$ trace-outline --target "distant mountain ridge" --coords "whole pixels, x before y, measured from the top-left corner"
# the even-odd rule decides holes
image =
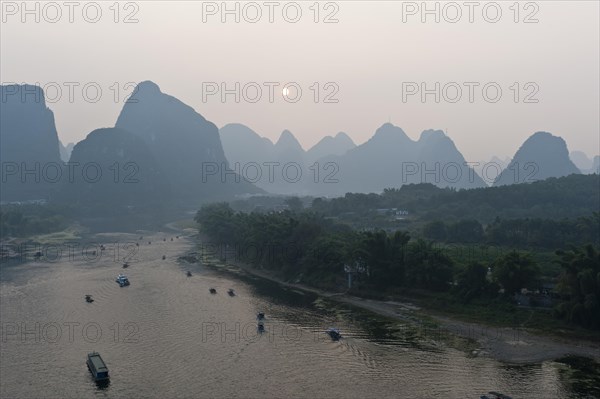
[[[291,194],[343,195],[346,191],[363,192],[380,192],[385,188],[398,187],[404,184],[429,181],[440,186],[455,186],[461,188],[485,186],[485,182],[467,165],[465,160],[453,143],[441,130],[425,130],[418,141],[411,140],[402,129],[391,124],[382,125],[367,142],[358,146],[344,133],[339,133],[334,137],[329,136],[323,139],[308,151],[304,151],[290,131],[284,131],[276,144],[262,138],[250,128],[240,124],[228,124],[219,130],[226,155],[231,162],[243,165],[249,162],[276,162],[282,165],[291,163],[303,166],[303,180],[295,182],[293,178],[270,181],[264,179],[256,184],[267,191],[274,193]]]
[[[0,96],[2,103],[0,107],[0,159],[3,164],[3,171],[9,172],[8,167],[12,170],[4,176],[1,184],[0,197],[2,201],[8,201],[48,199],[57,188],[53,182],[56,170],[62,166],[59,149],[59,141],[53,112],[47,107],[43,90],[38,86],[26,85],[0,85]],[[32,171],[23,175],[27,171]]]
[[[332,162],[339,170],[335,184],[315,186],[324,194],[342,195],[347,192],[380,193],[386,188],[398,188],[405,184],[418,183],[431,183],[439,187],[469,188],[486,187],[485,183],[468,164],[451,139],[440,130],[426,130],[421,133],[419,140],[413,141],[401,128],[390,123],[384,123],[368,141],[350,150],[342,156],[324,158],[319,161],[325,163]]]
[[[268,192],[282,194],[308,194],[306,186],[312,172],[309,168],[323,155],[342,154],[355,146],[351,139],[344,133],[339,133],[334,137],[328,135],[306,152],[296,138],[289,130],[284,130],[275,143],[263,137],[247,126],[237,123],[231,123],[222,127],[219,132],[225,153],[232,166],[238,165],[243,175],[243,169],[252,170],[252,179],[255,175],[256,166],[260,167],[260,178],[254,183]],[[294,181],[298,171],[301,175],[300,180]]]
[[[510,164],[503,170],[494,183],[494,186],[498,186],[510,184],[527,183],[552,177],[560,177],[567,176],[571,174],[580,174],[581,172],[573,163],[570,158],[566,143],[561,137],[555,136],[547,132],[536,132],[526,140],[516,152]]]
[[[87,203],[104,197],[105,192],[122,199],[121,203],[130,202],[140,204],[152,201],[157,198],[195,206],[201,202],[232,198],[236,196],[261,193],[262,191],[233,172],[228,166],[216,126],[194,110],[174,97],[164,94],[155,83],[148,81],[139,84],[124,106],[117,120],[115,129],[97,129],[76,145],[63,146],[58,137],[52,111],[46,107],[43,90],[39,86],[23,85],[2,86],[1,129],[1,158],[3,165],[32,170],[25,184],[19,170],[15,171],[12,181],[2,182],[1,201],[20,201],[57,198],[76,202],[85,198]],[[64,186],[68,170],[63,162],[72,157],[69,147],[73,147],[75,158],[81,165],[103,161],[101,173],[110,174],[108,167],[121,159],[125,153],[141,158],[127,161],[147,169],[138,171],[147,178],[133,187],[121,186],[122,192],[96,182],[91,185],[76,179],[70,185]],[[54,165],[52,172],[59,177],[49,183],[43,174],[49,164]],[[132,146],[140,147],[137,152]]]
[[[592,159],[588,158],[587,154],[586,154],[582,151],[572,151],[569,153],[569,157],[576,167],[582,171],[584,170],[591,169],[592,167]]]
[[[323,138],[306,152],[306,156],[309,163],[314,162],[321,158],[331,155],[335,155],[339,156],[356,147],[356,145],[350,137],[345,132],[340,132],[333,136],[326,136]]]
[[[3,164],[25,165],[36,174],[44,165],[55,164],[57,168],[64,168],[63,162],[73,156],[80,162],[121,160],[125,153],[131,158],[139,157],[146,177],[142,185],[123,194],[124,202],[133,203],[148,198],[181,201],[187,204],[225,199],[268,192],[280,194],[337,196],[350,192],[377,192],[411,183],[432,183],[437,186],[457,189],[485,187],[486,183],[473,168],[469,167],[453,141],[442,130],[424,130],[418,140],[412,140],[400,127],[387,123],[379,127],[368,141],[358,146],[343,132],[325,137],[306,152],[290,131],[284,130],[275,143],[241,124],[228,124],[219,129],[191,107],[164,92],[153,81],[140,82],[122,109],[114,128],[95,130],[73,148],[71,143],[64,147],[58,138],[52,111],[46,106],[43,90],[37,86],[25,85],[0,86],[3,100],[0,117],[0,157]],[[585,154],[575,151],[570,154],[563,139],[546,132],[537,132],[525,141],[493,184],[502,185],[525,182],[582,173],[600,173],[600,156],[590,160]],[[22,184],[20,173],[15,173],[13,181],[2,182],[1,201],[54,199],[60,186],[45,181]],[[102,193],[91,195],[99,186],[83,186],[82,198],[100,198]],[[585,166],[591,164],[591,168],[580,171],[570,158]],[[77,199],[78,191],[67,191],[70,197]],[[501,166],[507,162],[492,158]]]
[[[300,182],[256,182],[265,190],[274,193],[336,196],[351,192],[380,192],[386,188],[397,188],[405,184],[418,183],[431,183],[439,187],[449,187],[461,189],[520,183],[582,173],[569,159],[566,144],[563,139],[546,132],[537,132],[527,139],[512,159],[494,157],[488,162],[468,163],[450,138],[442,130],[425,130],[415,142],[399,127],[386,123],[376,130],[372,137],[358,147],[343,133],[338,134],[339,140],[329,137],[325,138],[309,151],[304,151],[290,131],[284,131],[276,144],[262,137],[246,126],[239,124],[225,125],[220,131],[226,155],[235,163],[274,161],[283,164],[289,162],[304,165],[305,178]],[[597,165],[588,172],[598,171]],[[312,165],[318,165],[319,170],[315,171]]]
[[[115,127],[131,132],[144,140],[170,184],[173,193],[179,200],[196,203],[200,200],[215,199],[250,193],[260,193],[258,189],[231,171],[223,151],[217,127],[189,106],[172,96],[162,93],[157,84],[146,80],[138,85],[124,106],[117,120]]]
[[[169,185],[144,140],[130,132],[117,128],[101,128],[93,131],[83,140],[74,147],[70,161],[74,165],[97,165],[88,173],[75,173],[73,182],[64,182],[62,189],[64,200],[85,205],[111,206],[113,207],[134,206],[167,200],[170,198]]]
[[[599,174],[600,164],[600,156],[597,155],[590,159],[583,151],[571,151],[569,156],[572,161],[583,174]]]

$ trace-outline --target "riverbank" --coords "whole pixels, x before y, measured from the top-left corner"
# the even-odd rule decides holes
[[[498,327],[476,322],[463,321],[441,315],[434,310],[425,308],[409,301],[385,301],[361,298],[343,293],[335,293],[322,290],[299,283],[293,283],[285,281],[270,271],[257,269],[241,262],[235,261],[222,262],[205,254],[204,263],[209,266],[235,273],[245,273],[272,281],[286,287],[313,293],[328,299],[358,307],[383,316],[403,321],[422,321],[433,322],[437,327],[438,332],[450,333],[476,342],[476,347],[470,355],[490,357],[502,362],[519,364],[532,363],[537,363],[569,356],[578,356],[591,358],[600,362],[600,343],[583,340],[577,340],[538,334],[526,328]]]

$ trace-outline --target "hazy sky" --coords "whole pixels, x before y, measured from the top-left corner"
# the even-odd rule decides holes
[[[535,131],[544,130],[565,138],[570,150],[583,150],[591,156],[600,153],[599,1],[555,1],[517,2],[510,1],[490,2],[427,2],[427,7],[440,13],[424,14],[422,2],[380,1],[294,2],[226,2],[229,9],[239,8],[239,22],[223,12],[222,2],[178,1],[120,2],[118,16],[112,2],[77,2],[69,22],[69,6],[64,3],[27,2],[32,14],[25,14],[21,2],[1,1],[0,82],[37,83],[46,88],[62,142],[79,141],[95,128],[113,126],[132,83],[152,79],[164,92],[180,98],[218,126],[233,122],[243,123],[274,141],[285,128],[291,130],[306,149],[325,136],[345,131],[359,144],[368,139],[380,125],[390,120],[416,139],[424,129],[444,129],[469,161],[488,159],[493,155],[512,156],[521,143]],[[282,86],[295,81],[303,92],[298,102],[286,102],[282,94]],[[239,82],[240,103],[229,93],[223,102],[219,93],[212,95],[208,91],[224,84],[235,93],[235,82]],[[268,82],[279,82],[271,103]],[[423,101],[420,94],[423,83],[431,91]],[[435,82],[439,82],[439,103],[435,103]],[[291,87],[288,100],[292,101],[297,92]],[[103,93],[95,103],[97,86]],[[76,84],[71,99],[68,85]],[[338,103],[324,102],[327,94]],[[320,96],[316,102],[314,95],[318,86]],[[261,87],[262,95],[258,99],[256,87]],[[87,98],[82,89],[87,84]]]

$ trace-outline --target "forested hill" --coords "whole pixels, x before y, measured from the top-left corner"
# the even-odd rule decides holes
[[[399,189],[387,189],[381,194],[358,194],[348,193],[343,197],[331,199],[318,198],[313,201],[312,210],[326,215],[335,216],[348,212],[359,213],[375,209],[386,209],[395,208],[408,211],[409,215],[416,216],[423,220],[436,220],[475,219],[482,223],[491,223],[496,217],[505,218],[538,218],[551,219],[574,218],[581,216],[587,216],[600,209],[600,175],[574,175],[558,178],[550,178],[539,182],[456,191],[449,188],[439,188],[431,184],[415,184],[403,186]]]

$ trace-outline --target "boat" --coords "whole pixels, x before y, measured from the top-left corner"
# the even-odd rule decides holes
[[[128,268],[129,266],[128,262],[125,262],[122,266],[122,268]]]
[[[264,322],[262,321],[258,321],[257,326],[258,333],[259,332],[264,332],[265,328],[264,326]]]
[[[212,288],[209,289],[211,290],[209,290],[211,294],[216,294],[217,290],[216,292],[216,289]]]
[[[119,287],[129,286],[130,284],[129,280],[128,280],[127,276],[123,275],[124,274],[119,274],[117,277],[116,282],[121,286]]]
[[[329,328],[326,332],[332,339],[332,340],[336,341],[340,339],[341,338],[341,334],[338,328]]]
[[[104,381],[109,379],[109,372],[107,367],[100,355],[100,354],[96,352],[91,352],[93,353],[88,353],[86,362],[89,370],[96,381]]]
[[[90,303],[94,302],[94,300],[91,295],[87,294],[89,295],[85,295],[85,298],[86,302]]]
[[[166,257],[164,254],[162,257],[162,260],[165,260],[166,258]]]
[[[264,320],[265,316],[264,312],[258,312],[257,315],[257,320]]]
[[[229,295],[231,296],[235,296],[235,293],[233,289],[229,289],[228,292]]]
[[[487,395],[482,395],[481,394],[480,399],[512,399],[511,397],[494,391],[490,391]]]
[[[192,275],[193,274],[189,271],[187,271],[187,277],[191,277]]]

